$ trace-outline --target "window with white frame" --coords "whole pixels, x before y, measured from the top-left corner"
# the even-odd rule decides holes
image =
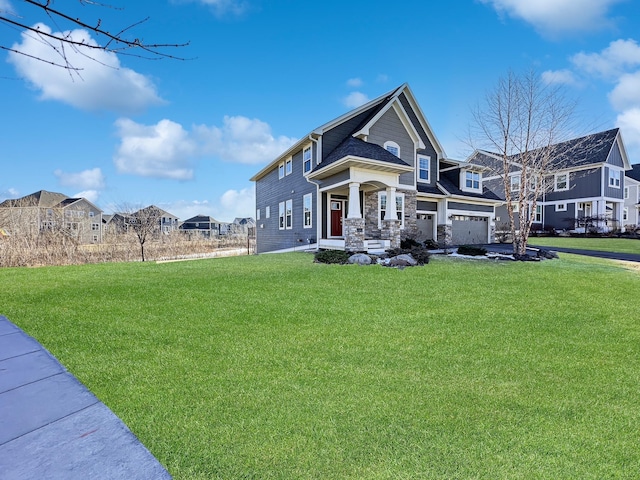
[[[555,190],[557,191],[568,190],[569,187],[568,174],[564,173],[565,174],[559,174],[555,175]]]
[[[620,172],[619,170],[611,169],[610,167],[609,172],[609,186],[615,188],[620,188]]]
[[[303,172],[306,173],[310,172],[312,167],[312,154],[311,145],[303,150]]]
[[[629,217],[629,211],[628,207],[625,207],[623,210],[622,220],[624,221],[628,221]]]
[[[535,220],[534,218],[535,223],[542,223],[542,206],[540,205],[536,205],[535,216]]]
[[[256,211],[256,220],[260,220],[261,218],[261,210],[258,208]]]
[[[265,209],[265,218],[270,218],[270,206],[266,206]]]
[[[517,175],[512,175],[510,178],[510,187],[512,192],[516,192],[520,191],[521,177],[519,174]]]
[[[429,182],[430,178],[430,160],[431,160],[429,156],[422,155],[418,155],[418,180],[421,180],[425,182]]]
[[[292,173],[292,159],[288,159],[285,164],[285,175],[288,175]]]
[[[401,228],[404,228],[404,193],[396,193],[395,204],[396,218],[401,221]],[[387,196],[386,192],[378,192],[379,200],[378,204],[379,208],[379,220],[378,224],[380,228],[382,226],[382,222],[386,217],[386,213],[388,204],[387,200]]]
[[[279,229],[282,230],[285,228],[285,202],[280,202],[279,205]]]
[[[384,148],[391,153],[397,157],[400,157],[400,149],[399,145],[395,142],[391,141],[386,141],[384,144]]]
[[[465,174],[465,188],[470,189],[476,190],[480,190],[480,175],[478,172],[466,171]]]
[[[303,228],[312,228],[312,194],[310,193],[303,196]]]
[[[284,178],[285,174],[285,168],[284,163],[280,163],[278,169],[278,175],[279,179],[280,179]]]
[[[625,187],[624,190],[624,198],[625,200],[629,198],[629,187]]]
[[[567,204],[565,203],[560,203],[555,205],[555,211],[567,211]]]
[[[292,211],[292,200],[290,199],[286,201],[285,212],[286,219],[285,220],[286,229],[292,229],[292,220],[293,216]]]

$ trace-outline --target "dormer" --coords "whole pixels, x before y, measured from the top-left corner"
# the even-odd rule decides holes
[[[460,177],[459,184],[462,191],[470,193],[482,193],[483,188],[482,185],[482,173],[485,168],[481,166],[466,163],[460,165]]]

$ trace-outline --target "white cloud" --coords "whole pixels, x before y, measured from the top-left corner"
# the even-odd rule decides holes
[[[627,152],[632,163],[637,163],[637,161],[640,157],[640,108],[637,107],[626,110],[617,117],[616,124],[621,129]]]
[[[0,13],[7,13],[11,14],[15,11],[11,4],[8,0],[0,0]]]
[[[351,92],[347,97],[346,96],[343,100],[344,105],[350,108],[355,108],[367,103],[369,99],[367,95],[363,93],[358,91]]]
[[[66,45],[63,50],[59,45],[51,45],[51,39],[44,40],[36,34],[26,31],[21,34],[22,42],[14,44],[12,48],[30,56],[9,52],[8,58],[19,74],[40,91],[40,98],[44,100],[57,100],[85,110],[108,110],[125,113],[138,112],[149,106],[163,103],[150,79],[130,69],[122,67],[116,54],[96,49],[80,46],[73,47]],[[41,31],[59,36],[67,36],[77,41],[83,41],[89,45],[97,45],[88,32],[81,29],[64,32],[54,32],[47,26],[40,23],[33,26]],[[68,63],[76,71],[49,64],[45,61],[61,65]]]
[[[620,77],[617,84],[613,90],[609,95],[609,99],[612,105],[616,110],[620,111],[636,107],[640,107],[640,71],[630,74],[625,74]]]
[[[346,83],[348,87],[357,88],[361,87],[364,83],[361,78],[350,78],[352,79],[348,79]]]
[[[221,160],[246,164],[257,164],[269,162],[295,143],[297,139],[284,136],[274,137],[268,124],[257,119],[251,119],[241,116],[224,116],[222,127],[201,125],[194,126],[192,131],[188,131],[179,124],[166,119],[150,126],[139,124],[129,119],[121,118],[116,123],[121,143],[113,160],[119,172],[143,176],[184,180],[193,178],[193,165],[196,158],[207,156],[213,156]]]
[[[222,222],[231,222],[237,217],[251,217],[255,218],[255,192],[253,188],[231,189],[224,192],[219,198],[214,201],[204,200],[182,200],[170,203],[157,203],[159,207],[177,216],[182,220],[188,219],[197,215],[201,215],[210,216]]]
[[[220,197],[220,202],[226,221],[231,221],[236,217],[251,217],[255,218],[255,192],[253,188],[246,188],[239,190],[228,190]]]
[[[193,178],[193,172],[191,158],[196,154],[197,146],[180,124],[165,119],[160,121],[155,125],[147,126],[139,124],[129,119],[121,118],[115,122],[121,142],[114,159],[118,172],[143,176],[181,180],[187,180]]]
[[[384,74],[378,74],[376,81],[380,83],[385,83],[389,80],[388,75]]]
[[[623,40],[623,38],[610,43],[610,45],[599,53],[587,53],[581,52],[575,55],[571,59],[572,63],[579,69],[590,74],[596,74],[608,78],[613,78],[620,75],[629,69],[640,65],[640,47],[636,41],[632,39]]]
[[[572,85],[576,85],[578,82],[574,73],[566,68],[562,70],[552,71],[551,70],[543,72],[541,75],[543,82],[547,84],[557,84]]]
[[[268,124],[257,119],[252,119],[242,116],[224,116],[222,127],[201,125],[194,126],[194,136],[201,145],[203,154],[213,155],[225,161],[247,164],[259,164],[272,160],[296,142],[295,138],[283,136],[274,137]]]
[[[247,2],[242,0],[174,0],[174,3],[198,3],[210,7],[215,15],[220,16],[228,14],[239,15],[243,14],[248,8]]]
[[[96,203],[98,199],[100,194],[98,191],[94,190],[84,190],[73,195],[73,198],[84,198],[95,204]]]
[[[95,168],[88,170],[76,173],[66,173],[59,169],[54,171],[54,175],[58,178],[58,182],[63,186],[80,188],[85,189],[92,189],[96,190],[103,189],[105,184],[105,178],[100,168]]]
[[[542,34],[555,35],[565,32],[573,32],[595,30],[612,25],[607,16],[610,7],[623,0],[534,0],[480,0],[484,3],[490,5],[501,15],[505,15],[523,20],[531,24]]]

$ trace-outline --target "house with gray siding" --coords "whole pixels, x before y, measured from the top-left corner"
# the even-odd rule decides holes
[[[623,225],[626,230],[634,230],[640,228],[640,164],[633,164],[631,170],[628,170],[625,175],[625,181],[623,193],[624,200],[623,215]]]
[[[606,232],[623,228],[625,222],[625,172],[631,168],[619,129],[615,128],[563,142],[550,146],[550,157],[541,197],[537,199],[535,222],[531,229],[536,230],[556,229],[583,233],[588,230]],[[477,150],[469,157],[468,162],[489,167],[492,173],[485,176],[485,185],[499,197],[505,199],[502,175],[502,159],[492,152]],[[511,163],[512,169],[510,175],[512,192],[516,197],[520,187],[520,172],[517,156],[513,155]],[[504,203],[496,209],[496,222],[500,230],[508,223],[507,207]]]
[[[501,203],[499,197],[484,187],[482,176],[486,169],[478,165],[448,158],[408,85],[403,85],[313,130],[252,177],[256,190],[256,233],[258,253],[312,245],[325,249],[339,249],[351,251],[378,251],[399,246],[400,239],[411,238],[420,241],[433,240],[442,244],[487,243],[493,241],[495,226],[495,207]]]

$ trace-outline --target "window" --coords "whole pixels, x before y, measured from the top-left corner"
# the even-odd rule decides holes
[[[288,159],[286,162],[285,171],[285,175],[288,175],[292,173],[292,159]]]
[[[466,172],[465,173],[465,187],[469,189],[478,190],[480,189],[480,174],[477,172],[472,172],[468,171]]]
[[[99,236],[95,235],[93,237],[93,242],[98,242],[98,237]]]
[[[567,204],[565,203],[559,203],[561,204],[556,204],[555,209],[555,211],[559,212],[560,211],[567,211]]]
[[[615,188],[620,188],[620,171],[612,169],[609,169],[609,186]]]
[[[265,218],[270,218],[270,206],[266,206],[265,209]]]
[[[404,194],[400,193],[396,193],[395,203],[395,207],[397,219],[401,221],[401,228],[404,228]],[[386,192],[379,192],[379,226],[382,227],[382,222],[385,218],[387,207],[387,196]]]
[[[290,199],[286,201],[285,216],[286,214],[286,229],[291,229],[292,227],[292,200]]]
[[[623,210],[622,220],[624,221],[628,221],[629,217],[629,210],[626,206]]]
[[[569,186],[568,179],[568,174],[559,174],[555,176],[555,190],[558,191],[564,190],[568,190]]]
[[[312,228],[312,193],[304,195],[303,200],[303,228]]]
[[[279,179],[280,179],[284,178],[285,174],[284,171],[285,173],[284,167],[284,163],[280,163],[278,169],[278,175]]]
[[[429,183],[430,163],[430,157],[428,156],[418,155],[418,176],[419,180],[422,180]]]
[[[625,187],[624,190],[624,198],[625,200],[629,198],[629,187]]]
[[[285,202],[280,202],[279,205],[279,229],[281,230],[285,228]]]
[[[535,216],[535,220],[534,218],[535,223],[542,223],[542,206],[540,205],[536,205]]]
[[[93,217],[95,216],[95,212],[91,211],[89,213],[89,217]]]
[[[400,157],[400,148],[398,144],[392,141],[388,141],[384,143],[384,148],[391,153],[397,157]]]
[[[260,220],[260,214],[261,212],[259,208],[256,211],[256,220]]]
[[[520,191],[521,177],[519,174],[517,175],[512,175],[510,178],[510,187],[512,192],[518,192]]]
[[[91,225],[92,231],[99,231],[100,227],[98,223],[92,223]]]
[[[311,147],[309,146],[303,150],[303,169],[304,173],[309,173],[307,172],[311,171],[312,165],[312,154]]]

